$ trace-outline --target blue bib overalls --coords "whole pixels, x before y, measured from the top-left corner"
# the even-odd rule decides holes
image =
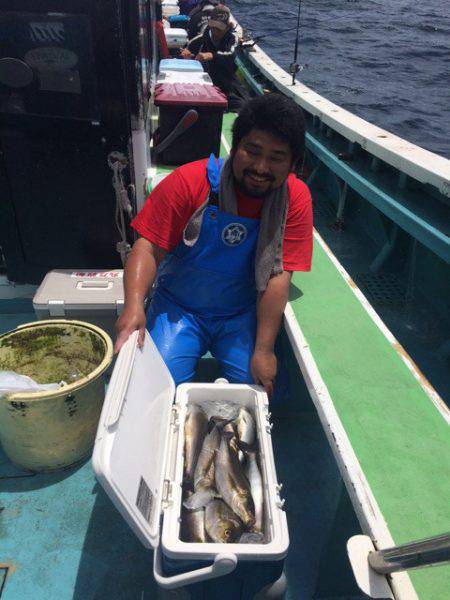
[[[191,380],[194,376],[198,360],[208,350],[219,361],[223,376],[232,383],[254,383],[248,366],[254,350],[256,331],[255,254],[260,220],[240,217],[220,211],[211,202],[212,195],[218,193],[221,164],[211,155],[207,165],[208,178],[211,186],[210,202],[205,210],[199,238],[192,248],[181,242],[166,258],[159,268],[156,289],[147,316],[147,327],[176,384]],[[257,591],[278,579],[282,573],[283,561],[261,562],[243,561],[230,575],[214,580],[187,586],[192,600],[251,600]],[[163,555],[163,568],[168,576],[188,569],[199,568],[204,564],[192,564],[188,561],[171,560]]]
[[[256,324],[255,252],[259,230],[259,219],[244,218],[223,212],[211,203],[211,194],[210,202],[205,210],[199,238],[193,246],[187,246],[182,240],[159,267],[156,289],[147,316],[147,328],[177,384],[193,379],[199,358],[208,350],[219,362],[223,376],[233,383],[253,383],[249,365],[255,344]],[[217,193],[222,161],[212,155],[206,165],[212,193]]]

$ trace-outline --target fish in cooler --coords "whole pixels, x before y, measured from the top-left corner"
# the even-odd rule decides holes
[[[247,454],[246,475],[249,482],[255,509],[255,522],[252,528],[253,533],[262,532],[263,514],[263,484],[261,474],[258,467],[256,453],[255,451],[248,451]]]
[[[205,525],[208,536],[213,542],[220,543],[229,543],[237,540],[242,532],[243,528],[243,524],[237,516],[226,503],[221,500],[216,499],[209,502],[205,510]]]
[[[207,542],[205,524],[205,510],[203,507],[196,510],[188,510],[183,507],[181,518],[180,535],[180,539],[185,542],[198,543],[202,543]],[[193,493],[188,490],[187,497]]]
[[[208,472],[201,477],[197,482],[194,493],[185,499],[184,506],[189,510],[196,510],[206,506],[212,499],[218,496],[218,493],[216,489],[215,476],[215,464],[212,460]]]
[[[207,432],[208,422],[208,418],[205,412],[198,406],[194,404],[188,407],[185,423],[184,450],[184,483],[188,485],[193,485],[194,473],[202,446],[204,438]]]
[[[201,407],[194,405],[188,409],[185,430],[185,458],[183,488],[183,504],[181,518],[180,538],[184,541],[209,541],[222,542],[237,541],[241,543],[264,543],[263,522],[264,500],[262,477],[258,465],[256,447],[256,426],[254,418],[246,407],[240,407],[235,419],[227,419],[220,416],[209,418],[208,433],[205,429],[207,420],[206,413]]]
[[[234,452],[230,450],[229,444],[227,439],[228,435],[223,433],[218,453],[216,457],[215,466],[216,473],[215,477],[217,490],[223,499],[228,505],[240,518],[246,528],[251,527],[255,521],[255,510],[253,500],[251,494],[249,483],[245,476],[241,465]]]
[[[217,495],[215,487],[215,466],[214,459],[216,450],[219,446],[221,438],[219,429],[216,425],[212,424],[212,429],[204,439],[202,447],[198,459],[194,474],[194,494],[184,501],[184,506],[190,510],[194,510],[206,506],[209,501]]]
[[[245,407],[240,407],[238,415],[235,421],[238,437],[240,441],[248,446],[252,446],[255,440],[256,428],[255,422],[249,410]]]

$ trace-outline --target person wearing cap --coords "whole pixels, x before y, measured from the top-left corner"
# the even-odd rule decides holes
[[[217,0],[200,0],[200,2],[193,8],[189,14],[189,20],[187,28],[188,36],[189,40],[190,40],[202,33],[207,26],[210,15],[215,6],[222,3]]]
[[[188,163],[176,169],[156,186],[131,224],[141,237],[135,242],[124,271],[125,303],[123,312],[116,324],[117,336],[115,348],[116,353],[134,330],[139,330],[138,343],[143,344],[145,328],[149,331],[176,384],[192,380],[198,360],[208,351],[218,360],[224,377],[231,383],[259,383],[271,394],[277,369],[274,345],[288,297],[292,271],[310,271],[312,250],[312,203],[308,187],[292,172],[302,161],[305,139],[305,123],[302,111],[293,100],[278,94],[256,97],[245,104],[234,123],[231,152],[228,160],[210,158]],[[147,316],[144,311],[144,299],[156,278],[155,290]]]
[[[249,95],[236,76],[235,56],[238,45],[238,37],[234,30],[230,19],[231,15],[229,8],[221,3],[212,9],[208,23],[203,33],[192,39],[181,53],[182,58],[194,58],[202,63],[205,71],[209,73],[214,84],[222,90],[228,97],[228,109],[237,112],[244,102],[249,99]]]

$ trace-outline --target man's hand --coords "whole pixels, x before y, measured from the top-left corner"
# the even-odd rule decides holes
[[[264,350],[255,350],[251,360],[250,367],[251,373],[256,384],[263,385],[269,397],[273,395],[274,381],[277,370],[277,360],[273,351]]]
[[[115,326],[117,335],[113,353],[118,353],[123,345],[134,331],[139,330],[138,341],[138,346],[142,347],[144,342],[146,319],[145,311],[143,306],[131,306],[125,308],[117,321]]]
[[[194,55],[186,48],[185,48],[181,51],[180,56],[185,59],[189,59],[193,58]]]
[[[114,352],[117,353],[133,332],[139,330],[138,345],[142,348],[144,341],[146,318],[144,307],[145,297],[155,281],[158,266],[166,256],[166,251],[142,237],[135,242],[126,262],[124,272],[124,292],[125,304],[123,312],[116,323],[117,338],[115,343]]]
[[[259,295],[257,307],[257,329],[254,353],[250,363],[250,367],[255,383],[263,385],[270,397],[273,393],[274,381],[277,369],[277,361],[274,352],[275,341],[280,327],[282,317],[287,301],[291,276],[290,272],[285,271],[280,274],[270,278],[266,290]]]
[[[201,62],[205,62],[213,60],[213,53],[209,52],[199,52],[195,58],[195,59]]]

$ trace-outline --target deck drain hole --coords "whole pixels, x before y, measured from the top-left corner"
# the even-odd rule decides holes
[[[401,306],[405,304],[407,300],[405,287],[396,275],[388,273],[381,273],[377,274],[369,273],[364,273],[359,275],[355,278],[357,283],[363,292],[371,302],[380,306]]]
[[[323,201],[315,201],[313,204],[313,212],[315,216],[319,216],[324,219],[335,219],[336,215],[336,209],[330,203]]]

